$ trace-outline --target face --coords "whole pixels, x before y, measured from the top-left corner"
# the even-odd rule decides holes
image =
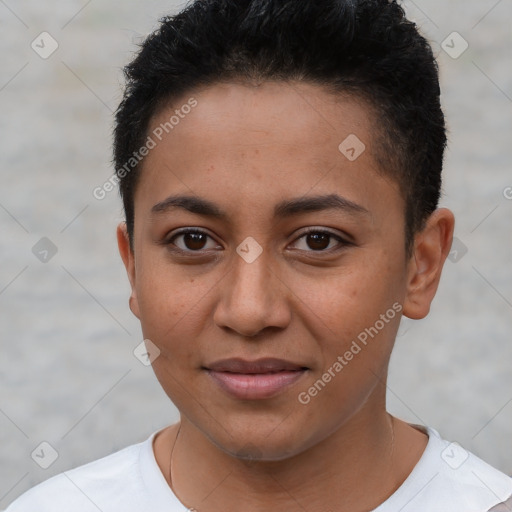
[[[330,94],[318,86],[302,83],[287,84],[267,82],[260,85],[219,84],[199,90],[161,111],[152,121],[148,134],[156,133],[178,110],[182,115],[146,155],[135,196],[134,252],[129,250],[123,226],[119,227],[119,243],[132,285],[131,309],[141,322],[144,337],[161,351],[152,366],[163,388],[187,420],[223,451],[234,455],[253,445],[267,460],[278,460],[297,454],[322,441],[356,416],[370,420],[372,411],[386,407],[378,383],[385,375],[403,304],[410,303],[411,277],[422,270],[406,259],[404,248],[404,202],[396,183],[378,171],[373,147],[374,131],[370,109],[362,102]],[[192,109],[179,107],[197,102]]]

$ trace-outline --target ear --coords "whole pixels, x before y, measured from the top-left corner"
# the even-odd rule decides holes
[[[454,215],[450,210],[443,208],[435,211],[430,215],[423,230],[415,235],[413,252],[408,264],[407,290],[404,302],[403,314],[412,319],[422,319],[429,313],[431,303],[437,290],[443,266],[451,248],[454,226]]]
[[[126,224],[127,223],[123,222],[117,226],[117,239],[119,251],[127,272],[131,288],[131,294],[129,300],[129,305],[132,312],[136,317],[140,319],[140,313],[137,298],[136,289],[135,255],[130,246],[130,242]]]

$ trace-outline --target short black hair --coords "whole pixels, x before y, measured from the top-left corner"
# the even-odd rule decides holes
[[[137,149],[144,146],[150,121],[165,106],[197,88],[227,81],[287,81],[298,80],[320,85],[338,93],[348,93],[366,101],[375,113],[375,145],[379,148],[375,155],[383,173],[390,174],[398,183],[405,202],[405,240],[408,253],[415,233],[423,227],[427,218],[436,208],[440,197],[442,164],[446,140],[444,116],[441,108],[438,69],[431,47],[412,21],[407,20],[403,8],[393,0],[195,0],[176,15],[161,18],[159,27],[144,40],[134,60],[124,68],[126,85],[123,98],[116,112],[114,134],[114,162],[125,212],[128,233],[132,244],[134,224],[134,194],[142,166],[137,163],[127,172],[127,163]]]

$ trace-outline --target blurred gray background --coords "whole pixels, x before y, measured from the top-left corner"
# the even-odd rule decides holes
[[[122,77],[120,68],[131,59],[137,43],[154,28],[160,15],[176,11],[184,3],[156,0],[115,2],[111,0],[0,0],[0,29],[4,46],[0,70],[0,351],[0,510],[28,488],[50,476],[147,438],[150,433],[178,419],[176,410],[161,390],[151,370],[134,357],[133,350],[142,340],[139,324],[128,308],[129,285],[115,243],[115,227],[123,217],[117,190],[99,202],[91,193],[110,176],[112,112],[120,100]],[[456,241],[429,318],[421,321],[404,320],[389,372],[389,409],[408,421],[432,426],[508,474],[512,474],[512,174],[510,169],[512,132],[511,0],[421,0],[403,2],[410,18],[416,21],[431,41],[440,65],[444,107],[450,132],[442,203],[457,214]],[[54,452],[40,442],[50,443],[59,455],[47,470],[42,468]]]

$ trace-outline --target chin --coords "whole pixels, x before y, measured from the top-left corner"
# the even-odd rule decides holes
[[[227,429],[208,433],[207,436],[214,445],[225,453],[235,458],[249,461],[282,461],[300,454],[315,444],[315,439],[319,439],[319,434],[312,436],[313,430],[309,429],[303,422],[298,421],[288,422],[289,418],[284,421],[281,419],[280,423],[256,422],[254,420],[247,422],[246,426],[238,425],[234,427],[223,422],[223,426]]]
[[[228,446],[219,446],[223,451],[232,457],[246,461],[249,463],[258,461],[265,462],[277,462],[289,459],[303,452],[303,449],[295,444],[288,441],[276,442],[270,444],[263,439],[260,442],[256,439],[247,439],[235,444],[232,440]]]

